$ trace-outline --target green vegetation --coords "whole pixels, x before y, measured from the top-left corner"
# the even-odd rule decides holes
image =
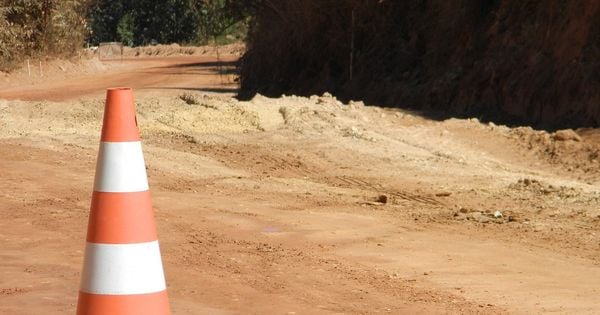
[[[119,41],[127,45],[144,45],[157,43],[204,44],[211,41],[222,42],[228,40],[238,40],[245,35],[247,21],[246,17],[249,12],[247,4],[241,5],[231,0],[167,0],[163,1],[145,0],[95,0],[88,13],[88,18],[91,28],[90,42],[95,45],[100,42]]]
[[[126,45],[166,44],[170,43],[189,44],[206,44],[213,41],[219,44],[240,40],[245,36],[249,21],[248,16],[259,0],[244,1],[226,0],[165,0],[161,1],[149,0],[0,0],[0,69],[6,70],[27,58],[54,55],[67,56],[74,53],[86,44],[96,45],[101,42],[119,41]]]

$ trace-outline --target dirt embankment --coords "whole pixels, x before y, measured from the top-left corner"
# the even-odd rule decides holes
[[[232,44],[217,46],[210,45],[202,46],[181,46],[177,44],[134,47],[125,47],[123,53],[124,56],[128,57],[137,56],[135,57],[154,56],[207,56],[205,55],[214,56],[222,55],[233,56],[241,56],[246,48],[243,43],[234,43]]]
[[[242,62],[242,96],[250,97],[257,92],[268,95],[295,94],[306,95],[330,91],[344,99],[363,99],[388,106],[440,110],[455,114],[467,114],[507,122],[532,124],[542,128],[600,126],[600,0],[548,1],[525,0],[394,1],[335,0],[326,2],[313,0],[308,1],[270,1],[261,8],[249,37],[249,48]]]

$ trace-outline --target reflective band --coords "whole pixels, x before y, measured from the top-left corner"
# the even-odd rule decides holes
[[[140,141],[134,142],[101,142],[98,158],[94,187],[94,191],[103,192],[137,192],[149,190],[144,160]]]
[[[86,293],[110,295],[124,295],[145,294],[159,292],[166,289],[158,241],[145,243],[123,244],[103,244],[87,243],[81,285],[81,291]]]

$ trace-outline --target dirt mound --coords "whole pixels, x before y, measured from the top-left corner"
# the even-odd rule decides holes
[[[556,187],[550,184],[544,183],[536,179],[524,178],[525,179],[520,179],[515,183],[509,185],[510,189],[522,192],[529,192],[536,195],[549,196],[555,196],[561,199],[575,198],[581,196],[581,191],[576,189],[572,187],[568,187],[564,186]]]
[[[309,1],[278,1],[266,1],[259,10],[248,40],[248,49],[243,59],[241,73],[242,97],[249,98],[257,92],[269,96],[288,94],[308,95],[331,91],[343,100],[364,99],[372,103],[400,107],[441,110],[454,114],[466,114],[515,123],[526,123],[545,128],[596,126],[600,125],[600,2],[596,0],[558,1],[476,1],[470,0],[450,1],[367,1],[363,0]]]
[[[171,56],[194,55],[205,55],[216,56],[217,52],[223,55],[230,55],[241,56],[246,48],[243,43],[235,43],[221,46],[181,46],[177,44],[134,47],[125,47],[123,53],[125,57],[140,56]]]
[[[593,180],[598,180],[598,167],[600,163],[600,142],[594,141],[584,141],[574,130],[561,130],[553,133],[549,133],[545,131],[536,131],[529,127],[521,127],[509,130],[510,137],[516,140],[515,143],[532,153],[538,158],[542,159],[554,165],[559,165],[563,167],[565,171],[580,174],[581,179]]]

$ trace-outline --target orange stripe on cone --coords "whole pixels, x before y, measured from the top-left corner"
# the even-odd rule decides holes
[[[157,315],[170,314],[168,298],[166,291],[157,293],[134,295],[105,295],[91,294],[79,292],[79,302],[77,311],[77,315],[127,315],[132,314]]]
[[[142,192],[118,193],[94,192],[92,196],[92,203],[89,220],[87,242],[112,244],[127,243],[137,243],[153,241],[157,239],[156,229],[151,202],[150,191]]]
[[[133,100],[132,90],[128,88],[115,88],[107,91],[100,150],[96,172],[95,188],[92,197],[84,262],[77,311],[78,315],[108,314],[113,315],[131,315],[136,314],[161,315],[170,314],[169,305],[150,195],[148,188],[145,168]]]

